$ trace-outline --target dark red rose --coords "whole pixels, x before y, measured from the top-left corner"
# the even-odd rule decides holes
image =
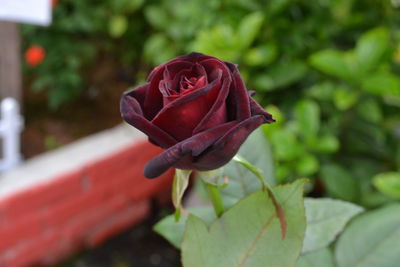
[[[250,133],[262,124],[274,122],[272,116],[264,111],[251,97],[252,93],[247,91],[236,65],[222,61],[216,58],[198,53],[192,53],[185,56],[181,56],[155,68],[149,75],[147,83],[123,94],[121,101],[121,114],[125,121],[148,135],[150,142],[167,150],[148,161],[143,174],[150,179],[159,176],[169,168],[190,169],[204,171],[219,168],[231,160]]]

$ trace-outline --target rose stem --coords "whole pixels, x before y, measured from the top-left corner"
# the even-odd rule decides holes
[[[219,190],[218,186],[208,183],[204,183],[206,187],[212,203],[217,217],[220,217],[224,212],[224,208],[220,191]]]

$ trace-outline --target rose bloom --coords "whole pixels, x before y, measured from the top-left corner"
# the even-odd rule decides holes
[[[247,91],[236,65],[222,61],[216,58],[198,53],[192,53],[188,55],[179,57],[157,67],[151,72],[146,83],[123,94],[121,100],[121,114],[125,121],[148,135],[150,142],[165,149],[162,153],[150,160],[145,167],[144,175],[149,178],[157,177],[171,167],[182,169],[205,171],[218,168],[229,162],[252,131],[262,124],[274,122],[273,117],[251,98],[252,93]]]

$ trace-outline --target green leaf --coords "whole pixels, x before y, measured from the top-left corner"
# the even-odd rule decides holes
[[[387,172],[385,173],[381,173],[377,175],[373,178],[373,183],[376,188],[382,193],[388,196],[398,199],[400,199],[400,172]]]
[[[305,153],[296,161],[295,166],[297,174],[304,177],[309,176],[317,172],[319,167],[319,162],[317,158],[313,155],[308,153]]]
[[[239,60],[241,53],[241,49],[240,45],[237,41],[234,29],[230,25],[222,24],[218,24],[210,29],[205,29],[198,31],[197,35],[192,47],[194,51],[197,51],[209,55],[214,56],[227,61],[236,62]]]
[[[274,190],[283,205],[285,212],[288,216],[288,230],[286,239],[282,240],[280,225],[272,202],[265,191],[257,191],[239,202],[221,217],[208,226],[196,216],[190,215],[188,219],[182,245],[182,260],[184,266],[197,267],[207,267],[212,266],[225,267],[244,266],[261,267],[272,266],[287,267],[294,266],[300,253],[305,229],[305,223],[304,208],[302,198],[304,180],[298,180],[292,184],[278,187]]]
[[[378,123],[379,122],[383,119],[383,114],[380,106],[378,102],[373,98],[369,98],[359,102],[356,108],[359,114],[364,118],[372,122]]]
[[[175,49],[172,42],[163,34],[159,33],[161,34],[153,34],[150,38],[146,40],[144,48],[144,52],[145,56],[149,59],[156,65],[162,64],[163,63],[169,60],[175,56]]]
[[[307,253],[318,250],[327,246],[334,241],[337,235],[342,232],[345,226],[351,218],[363,211],[363,208],[350,203],[338,200],[318,198],[320,199],[305,198],[305,206],[307,222],[307,228],[303,246],[302,253]]]
[[[135,11],[141,7],[144,2],[144,0],[112,0],[114,1],[110,1],[111,7],[115,13],[125,13],[123,14],[131,13]]]
[[[317,251],[303,255],[300,257],[297,263],[296,267],[334,267],[334,261],[332,253],[328,248],[324,248]]]
[[[298,101],[295,107],[295,115],[298,123],[300,135],[307,139],[314,138],[318,133],[320,125],[320,109],[317,103],[312,100],[308,99],[305,99]]]
[[[385,96],[383,97],[384,101],[385,104],[399,108],[400,106],[400,93],[398,96],[390,95]]]
[[[352,125],[349,125],[349,129],[346,134],[346,139],[343,144],[346,148],[347,151],[351,151],[351,153],[364,153],[367,155],[374,155],[371,157],[385,157],[390,153],[386,143],[388,136],[384,129],[381,125],[369,122],[365,120],[356,119],[352,121]]]
[[[294,133],[286,128],[280,129],[276,131],[270,132],[269,137],[273,146],[274,152],[275,157],[279,160],[293,160],[304,152],[304,149],[300,143],[298,142]]]
[[[362,205],[369,208],[375,208],[381,206],[382,206],[391,202],[393,202],[393,198],[391,198],[379,192],[366,192],[364,193],[363,193],[361,201]]]
[[[180,249],[184,231],[186,223],[188,216],[182,216],[181,220],[177,222],[174,215],[169,215],[161,220],[155,225],[153,229],[167,240],[173,245],[177,248]],[[188,213],[195,215],[203,220],[206,224],[210,224],[212,222],[216,219],[215,212],[211,206],[207,206],[205,207],[200,207],[190,208],[185,211],[190,212]]]
[[[256,167],[250,163],[240,155],[236,155],[232,160],[240,164],[245,167],[258,178],[264,190],[268,192],[270,198],[271,198],[276,211],[276,213],[280,221],[282,233],[282,237],[285,238],[286,234],[286,228],[287,226],[286,217],[281,204],[277,199],[273,190],[267,183],[265,178],[262,173],[262,170]]]
[[[269,91],[275,89],[275,83],[272,77],[266,74],[259,74],[261,75],[256,75],[252,82],[254,83],[254,88],[258,90],[267,91]]]
[[[284,10],[288,6],[290,6],[291,1],[289,0],[270,0],[272,1],[265,2],[264,8],[265,6],[265,12],[269,14],[269,16],[274,17],[272,16],[277,15]]]
[[[275,60],[278,55],[278,49],[276,45],[271,43],[268,43],[263,46],[258,47],[249,49],[245,55],[244,57],[244,61],[247,65],[252,66],[261,66],[270,64],[271,62]]]
[[[310,64],[317,69],[323,72],[344,80],[351,81],[355,80],[354,70],[353,70],[349,61],[351,61],[351,55],[344,53],[340,51],[332,50],[323,50],[313,54],[310,58]]]
[[[347,170],[340,166],[335,164],[326,164],[321,169],[321,178],[326,188],[326,189],[330,196],[348,201],[352,201],[352,202],[356,201],[359,197],[359,190],[357,181],[355,180]]]
[[[336,152],[339,148],[340,144],[339,141],[336,136],[332,135],[324,135],[320,137],[319,136],[317,142],[315,142],[312,146],[312,148],[316,151],[320,153],[324,153],[328,154]]]
[[[298,81],[306,75],[307,71],[307,66],[303,62],[299,61],[284,61],[286,62],[281,62],[273,66],[269,72],[265,74],[259,75],[255,78],[254,83],[257,88],[261,90],[268,91],[279,89],[289,85]]]
[[[338,267],[352,267],[356,266],[369,267],[398,267],[400,260],[400,248],[399,244],[400,236],[400,204],[396,203],[373,211],[368,212],[358,217],[353,221],[349,225],[339,239],[336,245],[335,253],[335,257]]]
[[[128,22],[126,17],[121,15],[116,15],[111,18],[109,24],[109,33],[112,37],[117,38],[123,35],[126,31],[128,27]]]
[[[358,41],[355,50],[356,56],[359,63],[359,66],[363,72],[367,73],[377,68],[387,50],[389,46],[389,31],[385,28],[375,28],[362,35]]]
[[[400,96],[400,79],[395,75],[389,72],[383,71],[379,71],[381,72],[374,73],[365,77],[362,84],[362,88],[367,92],[373,94],[381,96]]]
[[[355,90],[351,88],[341,87],[337,88],[334,93],[333,100],[333,101],[338,110],[343,110],[341,111],[347,110],[353,106],[354,105],[355,105],[359,98],[359,93]]]
[[[252,193],[262,188],[260,181],[250,172],[243,166],[239,163],[232,161],[224,166],[224,174],[228,177],[229,181],[227,186],[221,190],[225,207],[230,207],[239,200],[251,193]],[[238,154],[243,156],[249,162],[253,165],[262,170],[263,174],[267,181],[272,186],[276,184],[274,174],[274,169],[272,160],[271,149],[269,144],[261,129],[259,128],[253,132],[239,150]]]
[[[262,24],[264,20],[264,15],[260,12],[254,12],[244,17],[241,21],[239,25],[238,31],[236,36],[241,48],[245,48],[249,47],[254,40],[258,34],[261,28]]]
[[[395,157],[396,164],[398,169],[400,170],[400,144],[398,144],[397,147],[397,149]]]
[[[152,25],[153,26],[157,28],[162,29],[168,25],[168,22],[169,20],[165,10],[162,7],[154,5],[150,5],[152,6],[148,6],[145,10],[145,14],[147,21],[151,23]]]
[[[276,167],[276,176],[279,183],[283,183],[286,182],[290,175],[292,170],[292,168],[289,164],[281,163]]]
[[[316,98],[314,99],[321,100],[330,101],[333,97],[333,95],[335,91],[335,86],[333,83],[327,82],[323,82],[313,86],[307,90],[306,89],[306,94],[311,97]]]

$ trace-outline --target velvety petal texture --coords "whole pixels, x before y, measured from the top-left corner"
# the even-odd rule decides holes
[[[219,168],[231,160],[250,133],[263,123],[270,123],[274,122],[272,115],[264,111],[262,107],[251,98],[252,93],[247,90],[236,65],[222,61],[216,58],[198,53],[191,54],[174,59],[155,68],[148,77],[147,83],[123,94],[121,100],[121,114],[125,121],[145,133],[151,142],[165,149],[165,151],[149,161],[144,170],[145,177],[155,178],[170,168],[190,169],[203,171]]]

